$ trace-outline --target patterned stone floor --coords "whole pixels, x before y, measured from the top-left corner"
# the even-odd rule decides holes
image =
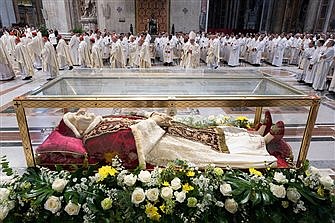
[[[320,107],[308,155],[308,158],[315,167],[323,168],[331,174],[334,174],[331,169],[335,170],[335,100],[329,95],[327,91],[321,92],[315,92],[311,87],[298,83],[293,76],[302,71],[294,67],[284,67],[276,68],[266,65],[259,67],[254,67],[246,65],[243,67],[236,68],[224,67],[220,67],[219,70],[225,73],[230,73],[234,75],[238,75],[247,71],[254,72],[259,72],[273,77],[309,94],[319,94],[322,98],[322,103]],[[0,81],[0,88],[1,101],[0,108],[0,155],[6,155],[12,166],[20,168],[26,166],[14,110],[12,105],[12,101],[14,97],[24,94],[41,86],[47,82],[45,74],[39,70],[32,80],[24,81],[19,77],[11,81]],[[297,157],[299,150],[302,136],[308,113],[308,109],[303,107],[290,107],[280,108],[275,107],[270,109],[273,115],[274,121],[281,120],[285,120],[286,128],[285,140],[292,146],[295,157]],[[61,118],[63,110],[59,109],[34,109],[27,111],[27,116],[32,142],[34,147],[38,146],[46,137],[53,127],[57,125]],[[254,108],[244,108],[240,109],[232,108],[219,108],[214,109],[198,108],[179,111],[184,114],[199,114],[204,116],[214,114],[224,114],[233,116],[242,115],[252,118],[254,113]],[[167,69],[172,73],[180,68],[174,67],[167,68],[159,65],[155,69]],[[203,65],[199,70],[207,68]],[[74,69],[80,72],[80,67]]]

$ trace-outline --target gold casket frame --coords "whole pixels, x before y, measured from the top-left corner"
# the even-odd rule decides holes
[[[290,86],[262,73],[244,69],[238,75],[220,71],[194,70],[190,71],[180,70],[146,70],[136,69],[132,70],[88,69],[70,71],[23,96],[16,97],[13,101],[25,156],[28,168],[36,165],[27,121],[26,108],[62,108],[66,110],[70,108],[167,108],[171,110],[181,108],[212,107],[255,107],[254,124],[260,123],[263,107],[305,106],[310,108],[304,131],[296,166],[300,167],[306,159],[320,103],[320,97],[313,95],[308,95]],[[122,85],[126,82],[136,90],[142,87],[149,91],[142,94],[125,94],[125,89],[119,88],[119,92],[113,92],[113,84]],[[155,85],[159,86],[160,81],[165,83],[155,92],[150,92]],[[234,84],[243,85],[247,90],[236,90]],[[186,86],[194,88],[185,94]],[[213,84],[215,91],[211,90],[209,84]],[[203,94],[199,86],[205,86]],[[170,89],[164,89],[168,84]],[[97,81],[99,86],[94,85]],[[183,94],[177,93],[182,90]],[[181,86],[170,86],[174,84]]]

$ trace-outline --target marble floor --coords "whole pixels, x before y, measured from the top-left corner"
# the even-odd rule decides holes
[[[326,171],[331,175],[334,175],[335,165],[335,101],[333,95],[329,95],[327,91],[321,92],[315,92],[311,87],[297,82],[294,77],[297,73],[302,72],[295,67],[287,66],[277,68],[265,65],[261,67],[254,67],[247,65],[237,68],[232,68],[223,66],[214,71],[217,73],[222,73],[237,76],[260,73],[273,77],[291,86],[308,94],[317,94],[321,96],[322,100],[313,134],[309,152],[307,157],[313,165]],[[13,81],[0,81],[1,102],[0,107],[0,156],[6,155],[9,161],[11,166],[18,168],[24,168],[26,165],[14,109],[13,110],[12,101],[14,97],[26,94],[30,91],[37,89],[47,83],[47,76],[41,71],[37,71],[32,80],[25,81],[18,77]],[[302,136],[308,113],[308,109],[304,107],[287,107],[283,108],[272,107],[270,110],[273,116],[273,121],[284,120],[286,128],[285,140],[290,144],[293,149],[294,156],[297,157],[299,152]],[[48,109],[31,109],[27,111],[27,117],[32,143],[35,148],[41,143],[52,129],[57,125],[61,118],[63,110],[59,109]],[[216,114],[221,114],[233,116],[242,115],[252,118],[255,111],[253,108],[243,108],[239,109],[233,108],[191,108],[178,111],[178,114],[199,114],[205,116]],[[166,72],[171,76],[184,72],[177,67],[166,67],[158,65],[147,72],[155,70],[162,72]],[[200,68],[184,74],[187,75],[198,73],[199,74],[210,72],[204,65]],[[89,72],[85,69],[75,68],[73,72],[77,75]],[[131,70],[127,69],[121,72],[142,73],[143,71]],[[121,109],[113,109],[112,113],[128,112]],[[110,113],[112,110],[100,110],[99,113]],[[59,73],[64,76],[64,70]],[[98,73],[98,70],[92,71]]]

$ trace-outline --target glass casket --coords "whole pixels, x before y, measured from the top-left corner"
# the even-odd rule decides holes
[[[260,123],[263,108],[275,111],[281,111],[277,108],[304,108],[305,113],[298,116],[306,115],[303,131],[297,132],[300,146],[294,145],[298,151],[295,162],[298,168],[306,158],[320,102],[320,97],[308,95],[259,71],[251,70],[215,71],[200,70],[196,71],[151,69],[147,70],[126,70],[82,69],[78,71],[70,71],[23,96],[15,98],[14,103],[27,165],[32,166],[36,165],[35,152],[35,147],[43,142],[32,143],[29,131],[29,120],[26,115],[29,109],[39,109],[44,108],[49,109],[60,108],[63,113],[74,109],[83,108],[100,109],[102,113],[122,115],[124,111],[129,111],[138,109],[163,111],[173,115],[194,115],[195,111],[201,115],[211,115],[223,112],[230,115],[249,113],[249,117],[254,118],[254,124]],[[62,115],[58,115],[60,120]]]

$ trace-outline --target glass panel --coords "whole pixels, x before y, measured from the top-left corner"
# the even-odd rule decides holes
[[[236,96],[247,95],[303,95],[305,94],[292,88],[283,83],[278,82],[266,77],[259,73],[251,73],[247,71],[243,74],[236,75],[232,72],[228,74],[223,72],[218,73],[212,72],[211,73],[197,72],[190,74],[190,77],[186,77],[185,73],[178,73],[146,72],[134,74],[132,71],[120,74],[118,73],[107,73],[103,72],[95,73],[89,73],[89,70],[78,75],[74,72],[70,73],[72,77],[64,76],[31,93],[34,95],[43,96],[100,96],[134,96],[151,95],[174,96],[185,96],[189,95],[204,96],[217,96],[232,95]]]

